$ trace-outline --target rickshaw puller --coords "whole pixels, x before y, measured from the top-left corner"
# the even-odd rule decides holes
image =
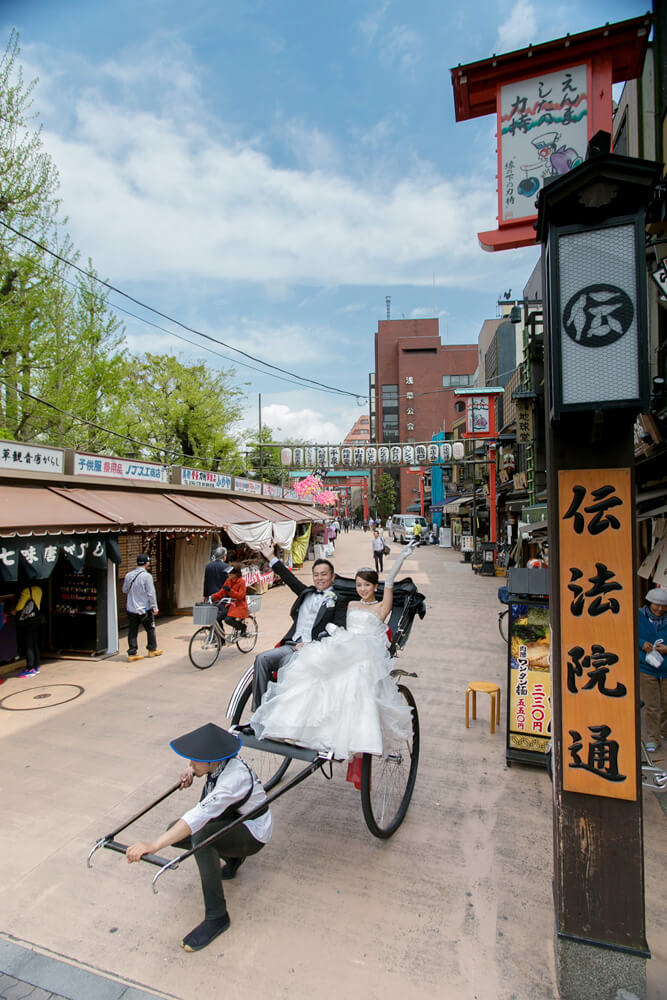
[[[238,755],[242,742],[235,736],[213,723],[209,723],[172,741],[169,746],[179,755],[189,760],[189,766],[181,776],[181,788],[189,787],[195,777],[207,776],[199,803],[188,811],[165,832],[149,842],[138,842],[128,847],[126,853],[128,863],[139,861],[144,854],[155,853],[168,846],[176,846],[188,850],[198,845],[239,817],[250,813],[266,802],[266,793],[259,779]],[[205,947],[231,926],[221,880],[233,878],[245,858],[260,851],[270,838],[272,830],[271,813],[267,803],[261,812],[194,854],[199,871],[205,907],[205,919],[183,938],[181,945],[187,951],[196,951]],[[226,862],[221,872],[221,857]]]

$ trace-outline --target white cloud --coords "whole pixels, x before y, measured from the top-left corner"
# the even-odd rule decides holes
[[[352,427],[360,412],[359,408],[345,402],[341,404],[337,402],[324,404],[334,408],[334,413],[323,413],[321,409],[307,407],[293,408],[290,404],[276,403],[267,405],[262,407],[262,422],[272,428],[274,439],[283,441],[293,439],[311,440],[316,443],[340,443]],[[246,417],[249,427],[255,428],[257,424],[257,414],[249,409]]]
[[[506,21],[499,25],[495,51],[499,53],[520,49],[535,41],[538,36],[538,29],[535,5],[528,0],[516,0]]]

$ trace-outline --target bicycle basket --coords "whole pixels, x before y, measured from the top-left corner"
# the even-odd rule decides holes
[[[193,608],[193,620],[195,625],[204,626],[210,626],[216,623],[217,617],[217,606],[206,603],[201,604],[196,604]]]
[[[262,595],[254,594],[256,595],[247,595],[247,602],[248,606],[249,614],[253,615],[258,613],[260,611],[262,599]]]

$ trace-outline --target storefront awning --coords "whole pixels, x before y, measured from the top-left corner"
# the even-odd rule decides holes
[[[310,522],[314,519],[312,511],[308,512],[306,509],[295,504],[276,504],[264,502],[266,506],[271,507],[277,514],[281,516],[283,520],[295,520],[299,523]]]
[[[277,513],[275,509],[268,503],[263,501],[255,501],[235,499],[234,504],[254,515],[253,521],[269,521],[272,523],[276,523],[280,521],[293,520],[295,519],[282,513]]]
[[[117,530],[117,523],[114,518],[100,512],[85,508],[63,495],[53,488],[23,486],[4,484],[0,487],[0,535],[7,537],[15,534],[76,532],[100,530]]]
[[[209,522],[213,527],[222,528],[228,524],[243,524],[266,520],[264,516],[252,512],[234,501],[222,497],[218,498],[207,496],[192,496],[180,494],[166,494],[169,500],[185,509]]]
[[[157,492],[132,491],[128,490],[71,488],[51,487],[54,492],[84,508],[127,528],[131,526],[141,530],[190,531],[204,530],[210,532],[212,527],[210,522],[178,505],[170,502],[167,496]]]
[[[473,501],[473,496],[467,496],[465,497],[461,497],[446,504],[443,509],[445,513],[456,513],[463,507],[472,505]]]

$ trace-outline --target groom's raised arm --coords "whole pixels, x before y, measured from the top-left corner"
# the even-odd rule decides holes
[[[284,563],[274,555],[273,547],[267,544],[260,546],[260,552],[269,563],[270,567],[277,576],[295,593],[300,596],[306,588],[306,584],[294,576],[294,575]]]

